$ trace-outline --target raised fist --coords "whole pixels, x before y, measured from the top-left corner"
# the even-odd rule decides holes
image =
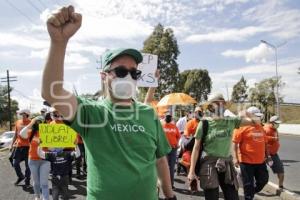
[[[58,10],[50,15],[47,21],[47,27],[50,37],[52,41],[65,42],[69,40],[69,38],[73,36],[77,31],[80,27],[82,22],[82,15],[78,13],[75,13],[74,7],[73,6],[69,6],[67,7],[63,7]]]

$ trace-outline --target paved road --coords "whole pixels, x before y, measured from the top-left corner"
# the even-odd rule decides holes
[[[284,185],[287,189],[300,195],[300,176],[299,172],[300,168],[300,153],[299,155],[300,147],[300,136],[288,135],[281,135],[280,138],[281,147],[279,151],[280,158],[282,159],[285,169],[285,180]],[[278,184],[277,178],[270,170],[270,181],[274,183]]]
[[[33,192],[32,187],[28,189],[24,187],[23,183],[16,187],[12,183],[17,179],[14,172],[8,161],[8,152],[6,151],[4,152],[0,152],[0,200],[33,200]],[[177,176],[175,180],[175,191],[177,196],[179,200],[203,200],[203,192],[201,191],[195,194],[191,194],[188,189],[188,185],[186,183],[186,176]],[[81,180],[79,179],[73,178],[73,181],[69,188],[70,190],[71,199],[84,200],[86,196],[86,185],[85,180]],[[261,193],[259,197],[263,197],[264,200],[274,200],[279,199],[272,195],[265,193]],[[243,199],[242,190],[240,190],[240,199]],[[49,183],[51,189],[51,184],[49,181]],[[222,196],[221,192],[219,196]],[[222,199],[224,198],[219,198]]]

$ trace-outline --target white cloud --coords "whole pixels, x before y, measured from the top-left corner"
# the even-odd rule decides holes
[[[249,9],[244,13],[243,17],[247,20],[252,22],[259,23],[261,27],[266,27],[274,30],[270,33],[274,36],[280,39],[289,39],[299,37],[300,31],[300,23],[298,23],[300,20],[300,13],[299,9],[293,8],[288,8],[284,2],[284,1],[273,0],[269,0],[255,7]]]
[[[91,39],[131,39],[139,37],[144,37],[150,34],[153,28],[153,27],[148,24],[144,22],[131,19],[126,19],[119,15],[120,16],[114,16],[103,19],[99,19],[92,17],[87,16],[82,20],[85,20],[82,25],[82,27],[77,36],[79,38],[83,40],[87,38]]]
[[[42,49],[48,47],[48,43],[50,43],[46,40],[42,40],[34,38],[36,37],[25,35],[27,34],[22,34],[22,37],[20,34],[22,33],[11,33],[5,32],[7,33],[1,32],[0,33],[0,38],[1,38],[0,42],[0,46],[9,47],[15,46],[26,47],[34,49]]]
[[[76,53],[68,53],[66,54],[65,63],[66,65],[69,64],[81,65],[86,64],[90,62],[88,58],[81,55],[82,54]]]
[[[261,64],[257,65],[253,65],[245,66],[238,68],[217,73],[209,73],[212,79],[213,85],[213,92],[217,91],[221,91],[225,95],[227,92],[227,86],[230,92],[234,84],[240,80],[241,76],[244,76],[248,84],[251,88],[256,83],[263,79],[273,77],[275,76],[275,67],[274,63],[270,62],[270,63]],[[279,74],[282,78],[282,80],[285,84],[284,88],[280,91],[284,96],[284,101],[288,102],[292,102],[296,103],[299,102],[300,97],[300,93],[295,91],[300,91],[300,87],[299,74],[297,74],[298,69],[300,60],[300,58],[287,58],[283,60],[279,60],[278,67]],[[229,92],[229,97],[231,94]]]
[[[221,53],[223,56],[228,57],[244,57],[247,63],[248,62],[261,62],[265,63],[269,57],[274,54],[274,50],[269,47],[265,44],[264,43],[260,43],[257,47],[254,47],[250,49],[246,50],[227,50]]]
[[[195,43],[208,42],[216,42],[235,41],[242,41],[246,39],[259,33],[266,32],[270,30],[264,28],[251,26],[250,26],[239,29],[226,29],[218,31],[206,33],[207,34],[196,34],[188,36],[185,40],[187,42]]]
[[[36,88],[35,87],[32,91],[32,93],[26,93],[19,90],[14,89],[12,92],[12,99],[13,99],[17,100],[20,109],[30,109],[31,111],[31,113],[39,112],[42,107],[43,103],[44,100],[42,99],[40,90]]]

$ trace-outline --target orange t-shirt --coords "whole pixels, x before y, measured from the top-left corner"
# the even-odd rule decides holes
[[[39,132],[37,132],[33,137],[30,143],[29,154],[29,159],[32,160],[38,160],[42,159],[38,156],[38,152],[37,152],[39,144],[38,145],[39,137]],[[44,150],[42,151],[46,151],[49,149],[45,148],[41,148]],[[28,137],[29,138],[30,138],[32,133],[31,131]]]
[[[271,155],[275,155],[278,151],[280,146],[279,142],[277,129],[273,128],[274,127],[270,124],[266,124],[264,127],[265,133],[266,131],[267,141],[267,146],[268,150]]]
[[[267,140],[265,132],[262,126],[260,125],[253,125],[249,126],[245,126],[235,130],[234,132],[232,141],[237,144],[239,144],[239,147],[238,158],[240,162],[251,164],[260,164],[264,162],[265,158],[265,152],[266,144]]]
[[[29,146],[29,139],[23,139],[19,134],[22,129],[29,124],[31,120],[29,119],[24,119],[26,120],[20,119],[15,122],[15,128],[16,140],[14,144],[15,147],[24,147]]]
[[[189,136],[187,137],[193,136],[195,135],[197,127],[198,127],[199,121],[196,119],[195,118],[191,119],[191,120],[187,122],[184,132],[184,135]]]
[[[167,138],[167,139],[169,143],[172,148],[177,148],[179,140],[181,136],[178,129],[175,124],[171,123],[164,123],[163,125],[163,129]]]

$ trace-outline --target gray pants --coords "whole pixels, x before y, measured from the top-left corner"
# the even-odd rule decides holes
[[[67,175],[63,175],[65,176],[52,176],[52,194],[53,200],[59,200],[59,195],[61,195],[63,200],[67,200],[69,199],[68,194],[69,176]]]

